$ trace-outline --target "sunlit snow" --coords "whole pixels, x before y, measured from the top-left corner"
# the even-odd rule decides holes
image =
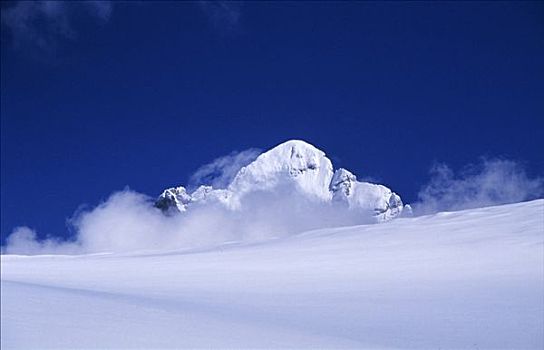
[[[70,256],[57,255],[25,256],[5,255],[1,257],[1,348],[192,348],[196,347],[337,348],[528,348],[541,349],[544,344],[544,199],[536,201],[411,218],[399,218],[383,224],[322,229],[252,244],[236,242],[194,250],[161,251]]]

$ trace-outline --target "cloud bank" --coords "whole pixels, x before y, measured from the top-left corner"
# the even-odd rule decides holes
[[[190,211],[179,215],[167,216],[153,206],[153,199],[145,195],[129,190],[114,193],[104,202],[92,209],[81,212],[70,220],[76,234],[73,240],[64,242],[53,239],[37,240],[36,232],[27,227],[17,227],[8,238],[4,253],[13,254],[71,254],[109,252],[146,251],[196,248],[216,245],[227,242],[253,242],[265,239],[280,237],[307,230],[330,226],[361,223],[366,222],[361,215],[346,210],[305,199],[297,199],[285,195],[292,191],[286,188],[273,193],[254,193],[245,199],[243,208],[235,212],[222,206],[211,204],[193,206]]]
[[[314,201],[297,195],[292,188],[277,188],[272,192],[254,192],[244,198],[243,206],[237,212],[209,202],[192,206],[191,210],[179,215],[168,216],[152,205],[155,199],[128,189],[113,194],[104,202],[93,208],[77,212],[70,222],[75,235],[70,241],[60,241],[53,238],[38,241],[36,232],[27,227],[17,227],[8,238],[2,253],[15,254],[71,254],[189,249],[213,246],[227,242],[254,242],[288,235],[318,228],[369,223],[371,215],[347,210],[343,207]],[[484,160],[476,165],[471,165],[456,173],[444,164],[434,166],[431,170],[431,180],[420,190],[418,203],[413,203],[415,215],[427,214],[445,210],[457,210],[540,198],[543,194],[543,178],[530,178],[520,164],[509,160]],[[192,177],[195,182],[209,180],[218,185],[227,183],[238,169],[255,157],[257,151],[253,149],[221,157],[200,168]]]

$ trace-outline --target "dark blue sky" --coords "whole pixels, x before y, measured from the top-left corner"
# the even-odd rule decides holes
[[[82,4],[22,8],[19,3],[2,3],[1,49],[1,231],[3,239],[16,225],[28,225],[44,234],[65,235],[66,221],[81,204],[95,205],[124,186],[155,196],[166,186],[184,184],[199,166],[231,151],[255,147],[266,149],[290,138],[303,139],[326,151],[337,167],[345,166],[361,177],[371,177],[393,188],[408,202],[415,200],[419,187],[428,180],[428,169],[437,160],[458,168],[482,156],[507,157],[524,162],[530,174],[544,174],[544,2],[358,3],[354,2],[184,3],[179,2],[105,3],[96,8]]]

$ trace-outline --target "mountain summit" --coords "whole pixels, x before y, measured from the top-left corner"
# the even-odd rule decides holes
[[[324,203],[331,206],[339,206],[351,211],[360,211],[362,216],[369,213],[378,221],[385,221],[398,216],[402,213],[404,206],[400,197],[385,186],[357,181],[356,175],[343,168],[334,171],[332,163],[321,150],[306,142],[298,140],[291,140],[281,144],[258,156],[253,162],[239,170],[227,188],[214,189],[210,186],[202,185],[193,192],[189,194],[184,186],[166,189],[158,198],[155,205],[167,214],[187,211],[191,206],[204,203],[215,203],[235,211],[242,208],[246,199],[252,194],[263,193],[285,197],[301,198],[305,200]]]

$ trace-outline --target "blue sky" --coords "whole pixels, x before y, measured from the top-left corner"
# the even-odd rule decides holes
[[[444,162],[455,170],[482,157],[504,157],[522,162],[530,175],[544,174],[544,117],[544,4],[540,2],[401,2],[286,2],[210,3],[168,2],[34,3],[2,2],[1,72],[1,240],[17,225],[28,225],[43,234],[66,235],[66,220],[82,205],[95,205],[126,186],[155,197],[167,186],[185,184],[199,166],[225,154],[254,147],[264,150],[290,138],[304,139],[327,152],[333,163],[390,186],[408,202],[416,200],[419,188],[427,182],[429,168],[436,162]]]

